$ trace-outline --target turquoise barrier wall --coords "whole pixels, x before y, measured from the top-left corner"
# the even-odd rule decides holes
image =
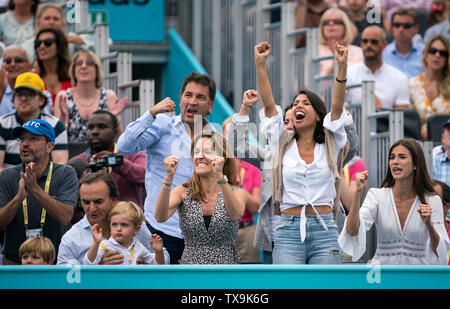
[[[444,266],[416,266],[342,265],[309,265],[287,266],[276,265],[202,266],[165,265],[153,266],[140,265],[134,266],[0,266],[0,289],[156,289],[450,289],[450,267]]]
[[[179,93],[185,76],[193,72],[207,74],[207,72],[175,29],[169,29],[167,35],[170,46],[168,62],[163,71],[163,97],[170,97],[176,104],[176,114],[179,114]],[[215,124],[216,128],[221,125],[224,120],[235,113],[234,109],[230,105],[221,93],[217,91],[213,109],[211,115],[206,119]]]

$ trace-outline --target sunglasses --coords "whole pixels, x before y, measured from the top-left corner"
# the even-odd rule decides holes
[[[332,24],[339,25],[344,25],[344,22],[342,20],[338,19],[326,19],[322,21],[322,25],[328,25],[332,22],[334,23]]]
[[[88,60],[84,61],[82,60],[78,60],[74,62],[74,65],[77,66],[82,66],[84,64],[87,66],[96,66],[96,63],[92,60]]]
[[[405,29],[410,29],[416,24],[410,23],[399,23],[394,22],[393,25],[393,27],[398,28],[402,27],[401,26]]]
[[[16,91],[15,92],[15,96],[19,98],[25,97],[25,99],[29,99],[34,97],[38,95],[38,93],[32,90],[24,89],[20,89]]]
[[[46,47],[50,47],[55,41],[55,39],[49,38],[42,40],[39,39],[35,40],[35,48],[36,48],[40,47],[43,42],[45,46]]]
[[[373,45],[378,45],[379,41],[378,39],[361,39],[361,43],[366,44],[370,43],[369,42]]]
[[[3,61],[7,64],[11,64],[13,60],[16,63],[22,63],[26,60],[22,57],[16,56],[18,57],[11,58],[13,57],[4,58]]]
[[[441,57],[448,57],[449,53],[447,50],[440,50],[433,47],[431,47],[426,51],[430,54],[434,55],[438,52]]]

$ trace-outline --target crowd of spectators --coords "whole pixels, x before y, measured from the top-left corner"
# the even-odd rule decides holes
[[[165,98],[126,127],[122,127],[120,117],[128,98],[119,98],[114,91],[103,86],[103,68],[100,60],[91,49],[93,36],[68,33],[61,6],[36,0],[9,0],[6,11],[0,14],[1,65],[0,74],[0,240],[4,265],[25,264],[149,264],[326,263],[357,262],[365,251],[365,230],[375,223],[381,238],[393,243],[397,241],[387,225],[370,215],[375,211],[395,217],[402,231],[406,220],[413,221],[411,230],[418,249],[427,253],[416,257],[385,259],[386,254],[409,255],[394,248],[377,252],[376,258],[386,264],[443,264],[449,260],[442,255],[448,251],[448,227],[443,221],[449,219],[450,153],[450,0],[379,0],[380,7],[373,7],[369,0],[288,0],[296,3],[296,28],[319,27],[319,56],[335,56],[320,63],[320,75],[336,75],[332,108],[328,112],[321,98],[307,89],[298,93],[284,113],[274,100],[266,68],[271,46],[266,41],[255,46],[255,62],[259,89],[244,92],[241,110],[224,122],[221,135],[205,118],[213,112],[216,84],[211,76],[195,73],[187,75],[180,90],[180,115],[170,116],[176,107],[171,98]],[[428,175],[419,144],[411,139],[400,140],[391,148],[387,175],[380,189],[370,190],[367,199],[362,198],[368,176],[365,162],[355,153],[359,143],[354,123],[344,103],[361,103],[361,89],[345,90],[345,85],[357,84],[365,80],[375,81],[375,108],[410,110],[418,114],[420,133],[416,140],[432,140],[430,121],[439,121],[440,137],[433,152],[433,173]],[[233,134],[242,135],[241,142],[250,143],[246,130],[236,129],[248,122],[248,115],[260,98],[265,106],[259,113],[266,144],[259,148],[256,163],[236,154],[241,145],[232,141]],[[85,143],[87,149],[73,158],[69,155],[69,143]],[[392,213],[380,206],[387,200],[398,208]],[[307,43],[300,34],[295,45],[302,47]],[[422,181],[422,189],[413,186],[413,178]]]

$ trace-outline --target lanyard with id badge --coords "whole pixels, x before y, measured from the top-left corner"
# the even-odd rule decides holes
[[[43,227],[45,223],[46,216],[46,212],[45,208],[42,207],[41,217],[40,222],[40,228],[36,229],[28,229],[29,222],[28,213],[27,199],[25,198],[22,203],[23,211],[24,221],[26,232],[26,238],[28,239],[32,237],[42,237],[43,235]],[[49,192],[50,184],[52,176],[53,164],[53,162],[50,162],[49,171],[46,179],[44,191],[47,195]]]

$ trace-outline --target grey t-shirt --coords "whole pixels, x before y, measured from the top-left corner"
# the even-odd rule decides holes
[[[71,166],[58,164],[54,163],[49,191],[49,195],[62,203],[76,206],[78,195],[78,181],[76,172]],[[6,258],[21,263],[18,253],[19,246],[26,240],[26,236],[22,204],[20,205],[14,217],[5,230],[4,248],[3,252]],[[22,165],[3,170],[0,174],[0,208],[3,207],[11,201],[17,193],[19,181],[21,177]],[[49,215],[47,211],[45,223],[43,227],[43,236],[47,237],[52,241],[57,251],[63,234],[68,230],[69,226],[63,226]],[[36,229],[40,228],[40,224],[42,208],[33,195],[30,193],[27,198],[29,224],[28,229]],[[48,172],[48,168],[38,179],[39,186],[44,189]]]

